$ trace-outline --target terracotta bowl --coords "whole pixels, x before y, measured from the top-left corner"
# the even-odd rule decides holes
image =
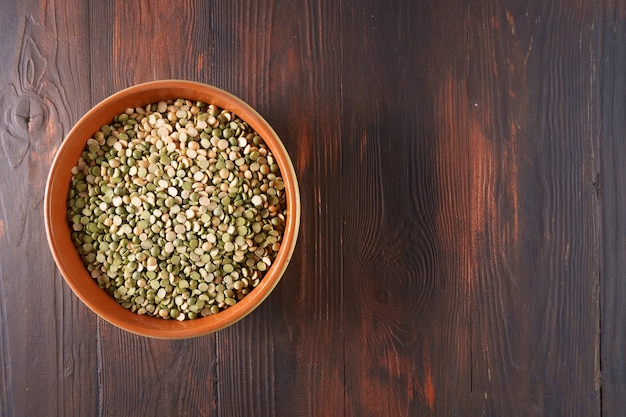
[[[45,223],[48,240],[54,259],[66,282],[77,296],[97,315],[114,325],[133,333],[154,338],[172,339],[194,337],[214,332],[233,324],[253,311],[274,289],[287,267],[295,247],[299,226],[301,209],[297,178],[291,161],[283,144],[271,126],[251,107],[240,99],[216,87],[194,82],[177,80],[165,80],[139,84],[112,95],[97,105],[82,117],[71,130],[60,147],[51,167],[46,187],[45,204]],[[122,113],[126,108],[143,106],[163,100],[183,98],[210,103],[233,112],[250,125],[264,140],[275,156],[284,180],[288,213],[282,245],[273,264],[268,270],[259,285],[233,306],[219,313],[198,319],[181,321],[163,319],[134,313],[120,305],[91,278],[72,242],[66,207],[72,168],[77,162],[87,140],[104,124],[110,123],[114,115]]]

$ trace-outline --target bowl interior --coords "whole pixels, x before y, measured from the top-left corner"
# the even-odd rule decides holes
[[[133,333],[156,338],[181,338],[197,336],[213,332],[235,323],[256,308],[269,294],[283,275],[295,247],[300,222],[300,203],[298,186],[294,168],[284,146],[272,128],[254,109],[238,98],[216,87],[194,82],[177,80],[168,80],[140,84],[117,93],[104,100],[84,115],[68,134],[57,153],[52,165],[46,186],[45,207],[45,223],[48,240],[55,261],[66,281],[77,296],[92,310],[108,322]],[[257,287],[233,306],[217,314],[193,320],[177,321],[136,314],[118,304],[115,300],[99,287],[89,274],[73,244],[67,214],[67,200],[71,177],[71,169],[77,162],[88,139],[104,124],[110,123],[113,117],[130,107],[140,107],[163,100],[183,98],[210,103],[233,112],[250,125],[263,139],[274,155],[282,174],[285,186],[288,215],[282,244],[276,258]]]

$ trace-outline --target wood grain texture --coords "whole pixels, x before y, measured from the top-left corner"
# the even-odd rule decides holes
[[[342,75],[343,95],[343,176],[345,228],[343,258],[344,267],[346,415],[362,416],[453,415],[467,409],[470,388],[469,297],[466,279],[469,259],[467,239],[462,236],[468,226],[467,135],[463,86],[467,62],[466,6],[456,2],[431,3],[405,2],[348,2],[343,7]],[[439,158],[439,141],[447,141],[450,153]],[[456,47],[454,55],[446,51]],[[458,166],[457,172],[447,170]]]
[[[121,1],[0,1],[0,236],[0,417],[129,415],[136,416],[621,416],[626,415],[626,331],[626,293],[625,148],[626,93],[626,5],[622,1],[428,0],[307,0]],[[65,133],[90,107],[111,94],[135,83],[162,78],[183,78],[214,84],[239,96],[256,108],[278,132],[294,162],[301,187],[302,223],[294,258],[277,289],[257,310],[237,324],[214,335],[179,341],[152,340],[126,333],[96,318],[71,292],[56,269],[44,238],[42,193],[50,163]]]
[[[218,71],[229,76],[222,83],[255,106],[270,122],[282,139],[295,165],[301,190],[302,218],[299,240],[292,262],[281,282],[264,306],[236,326],[218,335],[220,393],[221,415],[250,415],[283,416],[341,415],[343,411],[343,368],[341,244],[341,168],[340,137],[339,16],[334,2],[300,2],[269,1],[256,3],[249,7],[219,8],[214,18],[221,26],[234,28],[235,34],[220,33],[219,43],[231,45],[221,64],[239,71]]]
[[[113,63],[110,82],[94,86],[94,97],[103,97],[132,83],[158,78],[188,78],[213,84],[232,92],[250,103],[275,127],[295,161],[302,183],[303,217],[316,218],[322,213],[328,216],[321,224],[316,222],[303,227],[301,237],[306,243],[308,257],[301,252],[293,257],[311,260],[293,263],[274,295],[256,312],[232,328],[207,338],[214,349],[208,356],[217,358],[210,365],[169,376],[170,384],[184,385],[185,379],[210,379],[203,394],[211,400],[215,415],[300,415],[337,414],[343,408],[340,401],[326,402],[329,391],[335,399],[342,399],[341,357],[327,363],[327,358],[342,349],[340,334],[341,289],[339,256],[340,242],[333,233],[342,227],[337,183],[339,154],[326,160],[321,157],[339,148],[339,133],[331,124],[320,124],[317,120],[339,120],[339,75],[309,59],[312,53],[326,65],[339,66],[338,20],[331,20],[334,9],[312,3],[305,9],[283,2],[261,2],[250,6],[231,2],[213,2],[202,8],[192,2],[181,4],[176,11],[182,21],[191,23],[180,32],[164,32],[171,14],[169,5],[146,2],[131,6],[124,2],[117,2],[111,7],[95,4],[91,11],[92,23],[103,36],[91,41],[92,50],[100,53],[92,59],[93,70]],[[132,358],[141,346],[140,340],[130,339],[133,343],[104,345],[105,341],[119,332],[104,325],[102,331],[102,375],[112,381],[121,369],[109,365],[109,359],[118,356]],[[133,397],[145,397],[153,385],[138,389],[130,384],[121,404],[118,398],[122,393],[116,385],[105,384],[103,404],[117,403],[106,412],[116,413],[133,404]],[[141,410],[142,415],[167,415],[180,399],[175,395],[159,396],[163,408]],[[150,356],[173,354],[166,341],[150,350]],[[142,48],[120,48],[119,36],[132,37]],[[131,360],[128,364],[141,379],[151,379],[141,364]],[[335,341],[312,352],[308,347],[319,342],[321,337]],[[148,15],[156,19],[148,31],[140,23]],[[298,39],[294,30],[301,25],[307,26],[305,35]],[[309,328],[313,320],[320,332],[311,332]],[[279,381],[280,390],[267,381]],[[332,275],[326,265],[334,263]],[[310,391],[312,381],[320,387]],[[299,16],[299,23],[293,22],[294,16]],[[183,364],[176,369],[190,368]]]
[[[4,416],[53,415],[91,415],[95,409],[96,398],[90,394],[96,389],[95,320],[69,291],[55,267],[48,249],[43,224],[43,198],[46,176],[54,155],[72,121],[89,107],[88,69],[82,59],[75,60],[76,56],[86,57],[87,49],[81,34],[87,26],[86,15],[72,2],[65,2],[63,8],[51,3],[49,8],[29,7],[29,2],[5,8],[3,26],[7,31],[0,39],[2,45],[0,105],[0,177],[2,181],[2,192],[0,196],[0,344],[3,371],[0,375],[0,414]]]
[[[213,337],[205,337],[193,339],[172,341],[155,340],[136,336],[107,326],[100,326],[98,357],[100,368],[98,379],[99,387],[98,416],[128,415],[137,416],[214,416],[218,407],[217,401],[215,341]]]
[[[98,335],[98,348],[99,386],[98,415],[171,416],[214,416],[218,411],[217,358],[216,335],[211,335],[194,340],[182,341],[151,340],[128,334],[99,320]],[[143,1],[131,3],[122,1],[108,2],[89,2],[90,30],[99,35],[90,38],[91,73],[101,75],[92,79],[93,104],[122,89],[137,83],[158,79],[176,78],[206,81],[204,58],[208,53],[206,41],[214,42],[213,33],[194,2],[182,2],[173,9],[171,3]],[[172,31],[173,12],[177,22],[181,22],[177,30]]]
[[[626,414],[626,403],[622,400],[626,394],[626,317],[624,298],[626,291],[626,219],[624,215],[626,204],[626,171],[624,167],[626,159],[626,143],[624,133],[626,114],[626,75],[623,70],[626,64],[626,5],[622,3],[614,4],[606,2],[599,10],[597,70],[600,93],[594,110],[598,118],[600,146],[599,157],[601,166],[595,184],[602,208],[601,219],[602,239],[600,243],[601,251],[601,362],[602,416],[618,416]]]
[[[141,82],[162,79],[187,79],[205,82],[213,77],[212,72],[219,58],[215,50],[216,37],[215,24],[212,18],[218,5],[211,2],[205,3],[187,0],[173,5],[167,2],[141,1],[133,2],[117,1],[107,2],[89,1],[90,31],[95,35],[90,37],[90,57],[92,73],[98,76],[93,78],[91,87],[95,103],[120,90]],[[171,22],[177,22],[174,30]]]
[[[473,389],[477,391],[477,408],[487,415],[535,416],[550,415],[587,416],[600,415],[599,358],[599,292],[598,229],[599,207],[594,183],[598,170],[598,134],[593,109],[597,95],[594,40],[597,15],[592,3],[582,2],[563,4],[518,4],[510,6],[503,1],[470,2],[470,21],[478,23],[470,28],[469,101],[474,104],[470,116],[472,198],[475,203],[472,212],[472,279],[476,286],[473,293],[472,326]]]

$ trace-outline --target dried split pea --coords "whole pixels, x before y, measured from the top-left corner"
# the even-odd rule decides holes
[[[67,214],[76,248],[94,280],[123,306],[139,314],[178,320],[194,319],[216,313],[237,303],[257,285],[272,264],[280,248],[287,215],[284,183],[271,151],[253,129],[235,114],[210,104],[178,99],[166,100],[136,109],[127,109],[105,125],[87,141],[83,152],[72,172]]]

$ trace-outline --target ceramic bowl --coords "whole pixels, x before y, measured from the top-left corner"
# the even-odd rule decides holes
[[[271,126],[249,105],[232,94],[210,85],[180,80],[163,80],[134,85],[103,100],[82,117],[70,131],[60,147],[53,162],[46,185],[45,206],[45,225],[49,245],[56,263],[66,282],[80,300],[101,318],[112,324],[135,334],[162,339],[175,339],[193,337],[212,333],[235,323],[253,311],[274,289],[285,272],[295,248],[300,220],[300,202],[298,185],[294,167],[283,144]],[[181,98],[210,103],[234,113],[249,124],[264,140],[274,155],[284,180],[288,213],[281,247],[275,260],[264,276],[259,285],[234,305],[216,314],[192,320],[177,321],[137,314],[123,307],[111,296],[98,286],[84,265],[72,242],[70,226],[67,217],[67,204],[71,175],[71,168],[76,165],[88,139],[104,124],[109,124],[115,115],[121,113],[127,108],[141,107],[158,101]]]

